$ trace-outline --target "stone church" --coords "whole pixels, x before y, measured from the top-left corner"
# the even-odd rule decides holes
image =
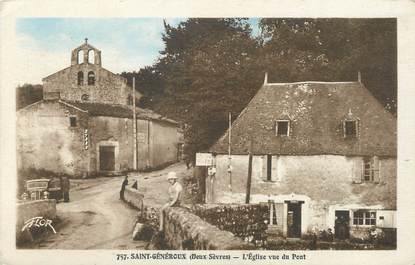
[[[125,78],[102,67],[101,51],[89,44],[86,39],[85,43],[73,50],[71,54],[71,66],[43,78],[43,100],[25,107],[17,112],[17,150],[18,156],[17,163],[19,169],[36,169],[68,174],[74,176],[88,176],[100,174],[116,174],[135,169],[139,170],[157,168],[178,161],[180,148],[183,136],[177,122],[164,117],[150,110],[135,107],[136,119],[133,119],[133,97],[138,101],[142,95],[129,86]]]

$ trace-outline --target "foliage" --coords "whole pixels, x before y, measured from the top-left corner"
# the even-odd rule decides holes
[[[253,37],[248,19],[236,18],[191,18],[174,27],[166,24],[163,39],[165,46],[158,61],[153,65],[132,73],[123,73],[128,79],[135,75],[137,79],[137,89],[144,94],[140,104],[185,124],[185,138],[189,147],[186,151],[191,156],[196,152],[206,150],[223,134],[228,125],[228,113],[235,119],[260,87],[263,80],[264,72],[269,72],[269,82],[322,81],[346,81],[357,80],[357,71],[361,71],[362,81],[381,103],[392,112],[396,112],[396,62],[396,19],[355,19],[265,18],[260,20],[261,36]]]
[[[38,84],[34,85],[30,84],[25,84],[16,88],[16,109],[18,110],[26,106],[36,102],[42,100],[43,96],[43,86]]]

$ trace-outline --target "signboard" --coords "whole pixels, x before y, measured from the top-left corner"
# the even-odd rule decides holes
[[[212,154],[208,153],[196,153],[196,166],[209,166],[213,165],[213,158]]]
[[[137,142],[140,143],[145,143],[146,141],[146,134],[142,133],[137,133]]]

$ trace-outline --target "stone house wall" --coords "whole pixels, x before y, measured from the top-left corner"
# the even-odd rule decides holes
[[[354,179],[357,172],[357,165],[361,165],[363,157],[349,157],[337,155],[316,155],[314,156],[273,156],[272,179],[267,182],[264,167],[264,156],[253,156],[253,162],[250,203],[266,202],[271,199],[278,203],[291,200],[305,201],[302,207],[302,234],[314,226],[326,229],[334,227],[335,210],[348,209],[396,209],[396,158],[380,157],[380,176],[379,183],[354,183]],[[208,179],[206,183],[208,193],[213,188],[213,199],[207,198],[207,203],[245,203],[246,190],[248,171],[248,155],[232,155],[232,191],[229,187],[230,179],[227,171],[228,155],[216,155],[216,173],[212,186]]]
[[[43,101],[34,104],[17,112],[16,133],[17,131],[17,162],[18,168],[29,168],[42,169],[57,172],[65,173],[70,175],[79,176],[88,171],[89,151],[84,149],[84,130],[88,128],[89,119],[87,113],[60,103],[57,101]],[[70,121],[70,117],[76,118],[76,126],[71,128]]]

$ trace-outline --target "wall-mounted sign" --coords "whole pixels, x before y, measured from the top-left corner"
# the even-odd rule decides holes
[[[145,142],[146,137],[145,133],[137,133],[137,142],[140,143],[145,143],[146,141]]]
[[[196,166],[209,166],[213,165],[213,157],[211,153],[196,153]]]

